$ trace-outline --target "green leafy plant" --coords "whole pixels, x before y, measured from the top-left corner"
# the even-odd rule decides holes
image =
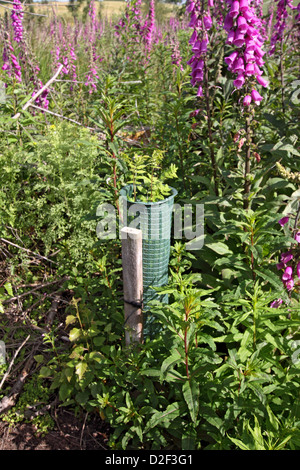
[[[17,404],[4,415],[0,418],[11,426],[15,426],[19,423],[32,423],[35,429],[37,434],[41,435],[46,434],[54,427],[54,422],[51,416],[48,412],[37,412],[48,404],[51,393],[46,385],[36,373],[24,387],[24,390]]]
[[[129,178],[128,183],[133,185],[133,201],[152,202],[156,202],[164,199],[171,194],[171,188],[165,182],[177,177],[177,169],[175,164],[171,164],[169,168],[162,170],[162,163],[164,156],[163,152],[156,150],[154,150],[151,156],[145,155],[141,155],[136,153],[131,157],[125,154],[123,157],[127,163],[131,174]]]
[[[15,80],[10,58],[3,55],[0,72],[5,88],[5,101],[0,103],[0,326],[9,356],[30,332],[30,348],[36,342],[38,350],[20,397],[5,419],[12,424],[36,417],[38,429],[46,432],[51,423],[37,415],[55,397],[63,407],[99,416],[108,426],[110,449],[298,450],[300,446],[299,427],[299,242],[299,89],[297,48],[292,47],[296,32],[292,24],[279,53],[268,54],[269,41],[265,41],[264,72],[270,84],[262,90],[263,100],[251,115],[242,105],[242,90],[233,88],[233,78],[224,62],[224,55],[230,54],[225,32],[218,25],[218,5],[207,35],[209,42],[203,66],[203,97],[199,96],[190,79],[201,76],[201,61],[194,62],[191,76],[191,35],[182,6],[175,20],[164,22],[157,15],[155,41],[146,49],[145,34],[149,19],[139,17],[139,3],[134,1],[115,28],[106,20],[96,25],[92,10],[68,24],[69,18],[43,19],[43,28],[35,27],[35,17],[23,23],[31,50],[11,39],[24,81]],[[186,240],[172,240],[168,285],[157,289],[158,294],[168,295],[169,303],[149,302],[150,314],[155,323],[155,334],[139,345],[125,346],[121,243],[119,239],[97,239],[97,209],[103,202],[118,208],[118,195],[125,184],[134,187],[131,202],[159,202],[169,196],[173,180],[179,204],[204,205],[204,246],[192,251]],[[44,83],[52,77],[59,59],[66,67],[48,89],[48,108],[31,107],[14,118],[33,94],[32,75],[37,75]],[[28,352],[26,344],[15,358],[1,390],[1,400],[9,394]],[[293,257],[294,290],[287,292],[282,281],[281,254],[290,251]],[[3,35],[11,30],[9,16],[3,19]],[[291,219],[282,229],[278,222],[285,215]],[[1,366],[2,378],[9,368]],[[53,324],[47,320],[53,312]]]

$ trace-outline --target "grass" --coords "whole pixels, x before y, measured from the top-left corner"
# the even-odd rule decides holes
[[[45,4],[38,4],[34,5],[34,12],[40,14],[47,15],[54,7],[56,15],[62,17],[67,20],[72,18],[70,11],[67,7],[69,3],[68,1],[60,2],[54,2],[56,1]],[[115,16],[119,16],[125,9],[125,0],[121,1],[106,1],[96,2],[96,9],[98,14],[100,13],[102,17],[110,19]],[[173,4],[164,3],[159,5],[159,8],[164,10],[164,14],[170,15],[175,12],[176,6]],[[81,9],[85,8],[83,6]]]

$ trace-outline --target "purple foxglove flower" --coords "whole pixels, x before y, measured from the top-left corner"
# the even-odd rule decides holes
[[[200,85],[197,92],[197,97],[203,97],[203,90],[201,85]]]
[[[200,111],[200,109],[196,109],[196,110],[191,112],[190,115],[190,117],[194,117],[198,115]]]
[[[280,263],[276,264],[277,269],[280,270],[284,268],[285,266],[285,264],[281,261]]]
[[[238,16],[237,21],[237,29],[242,33],[246,33],[248,29],[248,25],[246,19],[242,16]]]
[[[245,82],[245,78],[243,74],[240,74],[234,81],[233,83],[236,88],[239,89],[243,86]]]
[[[252,10],[248,8],[244,8],[244,10],[242,12],[244,16],[247,20],[247,21],[252,22],[253,22],[254,24],[255,20],[254,14]]]
[[[271,49],[269,53],[272,55],[275,51],[277,42],[281,42],[284,36],[284,32],[286,28],[289,14],[288,15],[287,6],[292,9],[294,9],[291,0],[278,0],[278,3],[276,15],[276,21],[274,25],[273,32],[270,43],[271,43]],[[295,21],[299,21],[298,17]]]
[[[208,31],[212,26],[212,20],[210,16],[204,16],[203,19],[204,26]]]
[[[293,259],[293,254],[290,252],[286,252],[281,255],[281,262],[285,263],[283,264],[285,265],[290,261]]]
[[[234,62],[232,65],[232,71],[239,74],[244,72],[245,70],[244,61],[242,57],[238,57]]]
[[[204,75],[202,70],[196,70],[195,73],[192,74],[192,76],[194,80],[194,81],[199,82],[203,81],[203,75]]]
[[[188,27],[194,28],[197,22],[197,17],[194,13],[193,11],[191,17],[189,24],[188,23]]]
[[[286,217],[281,218],[278,222],[281,226],[283,226],[289,221],[289,217],[286,216]]]
[[[271,303],[270,308],[279,308],[279,307],[282,303],[283,302],[281,298],[280,298],[276,300]]]
[[[12,25],[14,32],[14,40],[18,43],[22,42],[23,38],[23,27],[22,23],[24,14],[23,9],[23,4],[19,1],[21,0],[14,0],[13,3],[11,17],[12,21]]]
[[[145,38],[146,46],[149,52],[151,51],[153,39],[153,34],[155,27],[155,4],[154,0],[150,0],[150,5],[149,10],[148,21],[146,21],[146,27],[145,25],[146,34]],[[175,52],[178,53],[178,50]]]
[[[195,6],[195,4],[192,0],[187,7],[186,10],[189,14],[190,13],[194,10]]]
[[[289,280],[285,282],[285,286],[288,291],[291,291],[293,288],[294,287],[294,283],[293,279],[289,279]]]
[[[203,70],[204,64],[204,63],[203,59],[200,59],[200,60],[196,62],[195,69],[199,70]]]
[[[251,51],[255,51],[256,46],[256,42],[250,37],[246,37],[245,42],[246,46],[246,50],[249,52]]]
[[[244,57],[246,63],[255,62],[255,60],[254,51],[249,51],[245,50]]]
[[[232,15],[231,17],[229,13],[228,13],[225,18],[224,21],[224,29],[228,32],[230,31],[233,26],[233,20]]]
[[[300,279],[300,262],[298,262],[297,267],[296,269],[298,278]]]
[[[201,53],[205,53],[207,52],[207,48],[208,40],[205,39],[201,41],[200,50]]]
[[[256,65],[260,67],[264,65],[265,62],[263,61],[261,57],[257,57],[256,55]]]
[[[238,52],[236,51],[235,51],[232,53],[227,57],[225,57],[224,61],[230,66],[232,65],[238,56]]]
[[[257,45],[256,44],[254,51],[256,56],[260,57],[261,59],[265,53],[265,51],[262,51],[261,47],[260,47]]]
[[[238,47],[242,47],[245,43],[245,37],[244,33],[242,33],[237,30],[235,33],[234,37],[233,44]]]
[[[251,92],[251,96],[253,100],[256,104],[259,104],[262,99],[263,99],[261,95],[254,89]]]
[[[198,39],[193,46],[192,48],[192,52],[195,52],[193,53],[200,51],[201,43]]]
[[[89,7],[89,13],[88,13],[92,21],[93,26],[95,24],[96,16],[96,12],[94,2],[94,0],[92,0]]]
[[[190,39],[189,40],[189,44],[192,44],[190,45],[194,44],[194,43],[197,39],[197,30],[194,30]]]
[[[227,37],[226,43],[228,44],[232,44],[234,40],[235,36],[235,34],[234,30],[230,30]]]
[[[250,76],[255,74],[255,68],[253,63],[248,63],[246,66],[245,71],[245,75]]]
[[[208,36],[207,31],[212,27],[212,19],[208,7],[204,9],[201,0],[190,0],[195,4],[191,11],[187,7],[187,13],[190,13],[191,18],[188,26],[193,28],[194,30],[188,44],[191,44],[193,56],[187,63],[192,66],[191,81],[192,86],[197,86],[197,97],[203,97],[203,92],[201,84],[203,77],[204,58],[207,52],[208,40]]]
[[[248,0],[240,0],[240,10],[243,14],[246,10],[248,10],[249,7]]]
[[[195,61],[196,60],[195,56],[192,56],[191,59],[190,58],[187,62],[188,65],[192,65]]]
[[[252,100],[250,95],[246,95],[243,100],[243,106],[248,106],[250,105]]]
[[[300,242],[300,231],[298,231],[295,235],[295,239],[299,244]]]
[[[256,63],[254,63],[254,74],[257,78],[257,76],[261,76],[263,72],[260,70]]]
[[[259,34],[259,33],[256,28],[254,28],[250,23],[249,25],[247,21],[246,20],[247,26],[247,32],[248,36],[253,38],[258,36]],[[251,18],[252,20],[254,19],[252,18]]]
[[[229,13],[232,18],[236,18],[238,16],[240,7],[239,1],[233,1],[231,7],[231,9]]]
[[[288,266],[290,267],[286,267],[284,272],[282,276],[282,280],[286,281],[292,278],[293,271],[292,267]]]

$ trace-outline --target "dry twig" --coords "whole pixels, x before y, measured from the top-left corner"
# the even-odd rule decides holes
[[[15,352],[13,357],[6,372],[3,377],[0,384],[0,390],[1,390],[6,380],[9,375],[13,365],[20,351],[24,346],[29,339],[30,339],[30,335],[28,335],[27,338],[26,338]]]
[[[57,77],[60,73],[63,67],[63,64],[61,64],[56,72],[51,79],[49,79],[47,83],[36,93],[29,99],[22,108],[22,111],[24,111],[45,91]],[[13,116],[13,119],[17,119],[20,117],[21,113],[22,112],[19,112]]]
[[[14,406],[21,391],[24,385],[26,379],[29,374],[32,367],[34,363],[34,354],[37,348],[35,347],[28,358],[22,371],[17,380],[13,386],[9,394],[3,397],[0,403],[0,414],[6,412]]]
[[[9,303],[13,301],[18,300],[26,296],[31,294],[40,289],[45,288],[58,283],[69,279],[70,278],[66,277],[51,282],[39,285],[31,290],[19,295],[17,295],[8,299],[3,300],[2,303],[3,305]]]
[[[10,241],[3,238],[0,238],[0,242],[1,241],[4,243],[8,244],[21,250],[31,254],[36,257],[40,259],[45,260],[49,262],[57,265],[58,263],[46,257],[32,251],[26,248],[25,248],[13,243]]]

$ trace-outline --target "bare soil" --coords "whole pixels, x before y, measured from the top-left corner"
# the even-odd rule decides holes
[[[55,416],[55,428],[44,435],[38,434],[33,424],[29,423],[18,424],[14,427],[9,426],[6,422],[0,420],[0,451],[5,450],[13,451],[18,450],[108,450],[109,427],[98,415],[85,415],[80,418],[76,417],[73,412],[65,409],[60,409]]]

